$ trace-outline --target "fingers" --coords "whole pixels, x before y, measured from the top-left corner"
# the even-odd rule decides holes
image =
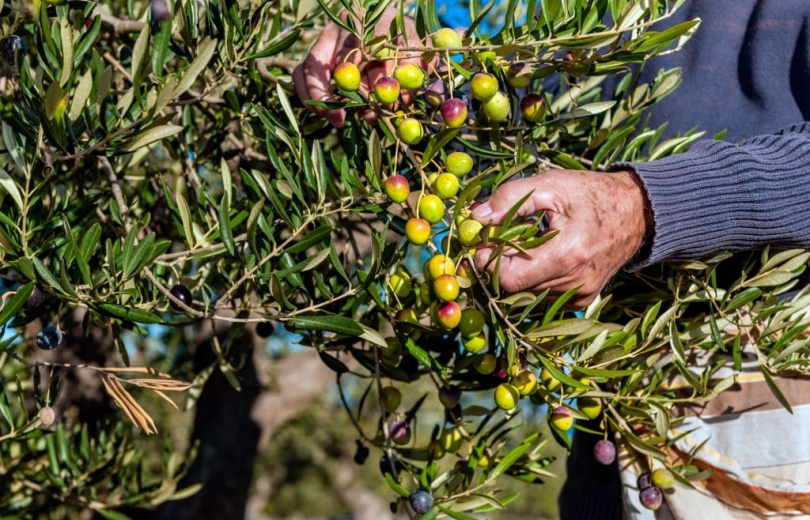
[[[336,60],[336,53],[345,39],[340,27],[333,23],[329,23],[304,60],[293,72],[293,79],[296,90],[301,100],[336,101],[330,90],[332,75]],[[325,108],[312,106],[305,103],[308,108],[317,114],[326,118],[336,127],[342,127],[345,119],[345,111],[341,109],[330,110]]]
[[[544,190],[540,177],[515,180],[502,185],[495,191],[489,199],[472,210],[472,217],[483,224],[493,223],[497,224],[501,223],[506,215],[522,198],[531,193],[518,209],[515,216],[526,216],[546,211],[551,223],[554,217],[561,212],[554,193]]]
[[[531,250],[531,256],[521,253],[500,255],[499,276],[498,280],[501,288],[508,292],[517,292],[527,290],[534,290],[541,291],[553,285],[555,281],[565,276],[568,270],[567,262],[561,261],[559,252],[555,246],[556,237],[541,246]],[[498,249],[494,245],[476,248],[475,263],[478,269],[493,275],[499,259],[494,259],[490,262],[491,255]]]

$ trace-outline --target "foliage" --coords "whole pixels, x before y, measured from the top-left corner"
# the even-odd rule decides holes
[[[0,497],[3,512],[51,502],[101,510],[129,504],[145,505],[180,496],[173,488],[183,471],[174,459],[166,462],[167,489],[137,479],[137,459],[128,458],[125,428],[113,423],[93,434],[83,425],[42,430],[31,414],[50,403],[14,377],[35,379],[41,371],[95,370],[107,382],[118,380],[111,368],[29,361],[35,338],[24,326],[36,320],[58,326],[81,308],[84,328],[110,329],[124,366],[130,364],[123,331],[147,335],[151,324],[177,328],[226,321],[232,329],[224,338],[211,337],[216,361],[189,377],[189,366],[176,365],[174,379],[139,381],[153,391],[188,388],[180,379],[193,378],[188,406],[215,369],[240,386],[236,373],[243,360],[235,344],[244,328],[270,319],[299,332],[340,377],[369,380],[361,403],[345,403],[361,439],[399,461],[387,481],[403,498],[419,486],[432,489],[437,505],[423,518],[456,517],[503,507],[513,498],[498,495],[502,475],[540,483],[550,461],[537,434],[507,442],[515,414],[477,405],[435,425],[430,441],[392,446],[388,428],[393,420],[417,420],[420,404],[404,412],[386,412],[380,394],[384,379],[407,383],[426,376],[438,389],[453,384],[465,391],[490,391],[504,380],[472,369],[474,360],[452,333],[429,324],[428,289],[396,296],[389,279],[406,265],[413,249],[401,235],[415,205],[392,204],[382,192],[385,179],[400,172],[424,195],[451,150],[467,150],[477,165],[425,249],[432,254],[443,249],[468,269],[458,274],[464,306],[485,312],[487,347],[505,370],[518,363],[537,373],[543,368],[563,384],[557,390],[542,384],[531,401],[556,406],[579,396],[601,399],[603,431],[610,425],[642,456],[662,458],[674,404],[709,400],[731,385],[735,378],[716,379],[721,363],[700,368],[695,358],[722,351],[738,371],[745,344],[754,343],[764,375],[806,371],[806,292],[779,301],[803,270],[809,253],[790,251],[749,256],[740,268],[726,268],[724,256],[649,270],[627,278],[578,317],[562,309],[570,293],[549,304],[543,294],[508,294],[472,270],[469,248],[437,238],[445,230],[454,235],[472,200],[512,178],[552,167],[601,170],[616,160],[651,160],[684,150],[700,133],[664,138],[665,128],[644,129],[642,112],[677,87],[680,71],[662,71],[652,84],[641,84],[635,71],[651,57],[680,48],[698,25],[695,20],[658,32],[655,23],[668,17],[682,2],[619,0],[528,1],[528,23],[517,26],[518,1],[507,2],[501,31],[490,37],[475,30],[492,5],[469,4],[474,26],[466,31],[462,48],[440,51],[412,42],[400,48],[373,30],[391,1],[336,5],[320,2],[177,0],[168,20],[160,21],[153,1],[72,1],[17,6],[3,26],[6,74],[0,106],[4,147],[0,156],[0,268],[14,295],[7,294],[0,324],[19,335],[4,342],[5,382],[4,421],[0,434],[4,475],[13,480]],[[295,96],[288,78],[296,61],[329,19],[344,25],[384,60],[416,55],[445,64],[444,79],[458,90],[483,68],[498,77],[513,108],[522,94],[505,81],[508,65],[518,59],[532,68],[532,87],[544,96],[548,115],[529,126],[514,108],[505,122],[491,124],[474,102],[475,122],[460,129],[444,128],[421,97],[404,110],[425,125],[429,138],[409,147],[396,134],[398,115],[362,92],[343,92],[339,107],[371,106],[381,117],[376,127],[353,115],[339,132],[311,113]],[[482,233],[491,244],[527,251],[554,237],[542,232],[542,214],[532,222],[508,222]],[[398,4],[395,33],[412,14],[421,39],[439,28],[432,1],[419,0],[414,7]],[[146,434],[156,430],[147,412],[116,382],[109,395]],[[442,465],[435,441],[452,429],[464,438],[459,464]],[[692,392],[683,396],[664,385],[675,374],[687,379]],[[419,323],[397,323],[396,314],[406,308],[425,318]],[[36,308],[24,305],[36,285],[47,295]],[[680,478],[701,477],[692,466],[672,468]],[[614,93],[601,89],[607,75],[621,77]],[[76,485],[91,477],[112,493]],[[189,288],[194,302],[177,299],[179,284]],[[359,14],[345,22],[337,15],[343,6]],[[567,445],[570,432],[554,431],[556,440]],[[360,424],[358,410],[377,419]],[[98,460],[116,461],[95,470]]]

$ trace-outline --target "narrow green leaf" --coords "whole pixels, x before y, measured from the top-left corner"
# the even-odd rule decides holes
[[[292,127],[295,132],[300,134],[300,130],[298,126],[297,119],[293,112],[288,98],[286,93],[279,82],[276,86],[276,90],[278,98],[285,113]]]
[[[165,64],[170,42],[172,35],[173,27],[171,23],[161,23],[158,31],[154,36],[153,40],[151,60],[153,73],[158,77],[162,77],[164,64]]]
[[[93,83],[92,72],[89,68],[82,76],[73,94],[69,116],[70,121],[75,121],[78,119],[86,105],[92,90]]]
[[[176,201],[178,212],[180,215],[183,228],[186,239],[186,242],[189,247],[193,248],[196,243],[196,240],[193,233],[191,222],[191,215],[188,203],[182,194],[178,193],[176,196]]]
[[[217,48],[217,40],[210,39],[209,37],[205,37],[197,47],[197,55],[188,68],[184,72],[181,79],[174,91],[173,97],[177,98],[187,91],[193,85],[197,78],[207,67]]]
[[[3,380],[0,380],[0,412],[12,430],[15,429],[15,425],[13,419],[8,398],[8,392],[6,388]]]
[[[122,319],[144,324],[156,324],[163,323],[163,320],[156,314],[137,308],[124,306],[119,304],[107,303],[102,303],[98,304],[92,304],[91,307],[103,314]]]
[[[790,404],[785,397],[765,367],[760,365],[760,368],[764,378],[769,388],[773,394],[780,403],[789,413],[793,414]]]
[[[156,233],[150,233],[135,247],[129,258],[125,260],[124,267],[124,274],[126,278],[140,271],[145,263],[151,255],[156,238]]]
[[[22,309],[33,291],[35,285],[34,281],[29,283],[21,287],[10,299],[6,301],[5,305],[0,312],[0,326],[5,326],[10,319],[16,316],[18,312]]]
[[[73,69],[73,31],[68,17],[66,16],[60,18],[60,26],[62,45],[62,69],[59,83],[60,87],[64,87],[70,79]]]
[[[101,227],[99,223],[95,223],[90,228],[83,236],[79,248],[84,261],[89,262],[91,255],[95,252],[99,245],[101,236]]]
[[[438,509],[450,517],[456,520],[477,520],[473,517],[469,516],[463,514],[441,506],[442,505],[437,505]]]
[[[161,125],[150,128],[138,134],[128,143],[120,148],[122,151],[131,152],[139,149],[177,134],[184,130],[182,126],[166,124],[168,125]]]
[[[113,510],[103,509],[96,509],[95,511],[108,520],[131,520],[131,517],[121,513]]]
[[[570,289],[554,301],[554,302],[549,308],[544,315],[541,325],[544,326],[550,323],[554,318],[556,314],[564,305],[582,286],[577,286]]]
[[[447,128],[440,131],[433,136],[428,143],[423,154],[422,161],[425,165],[451,141],[457,136],[460,131],[460,128]]]
[[[410,496],[410,492],[405,488],[395,481],[393,477],[390,472],[385,472],[385,477],[388,484],[391,489],[398,494],[403,497],[407,498]]]
[[[329,368],[334,371],[338,374],[342,374],[349,371],[348,367],[342,362],[335,357],[328,354],[328,353],[322,351],[319,352],[319,356],[324,364]]]
[[[562,114],[557,118],[561,120],[580,117],[589,117],[603,112],[613,107],[616,103],[616,101],[603,101],[580,106],[566,113]]]
[[[48,121],[52,121],[58,105],[62,98],[62,92],[59,83],[53,82],[48,88],[45,95],[45,114]]]
[[[289,318],[288,322],[292,327],[299,330],[316,331],[327,331],[349,336],[359,336],[363,334],[363,328],[353,320],[346,317],[333,315],[327,316],[306,316]]]
[[[503,457],[496,467],[489,473],[488,478],[490,479],[494,479],[509,469],[515,462],[522,457],[531,446],[531,443],[535,441],[538,434],[533,434],[533,435],[524,440],[523,443],[513,449]]]
[[[660,45],[668,45],[689,31],[697,28],[701,22],[699,18],[678,24],[659,33],[648,37],[639,45],[633,50],[636,52],[646,52]]]
[[[218,218],[219,216],[219,226],[221,238],[226,249],[231,256],[235,256],[236,252],[229,216],[228,201],[228,197],[224,196],[223,197],[220,204]]]
[[[65,293],[60,284],[53,275],[42,262],[42,261],[37,258],[32,259],[33,264],[39,279],[40,279],[52,287],[56,290]]]
[[[266,49],[257,53],[248,56],[247,59],[257,59],[276,55],[286,50],[298,41],[301,33],[301,30],[296,29],[281,39],[270,43]]]
[[[735,296],[728,304],[725,309],[727,313],[749,303],[758,298],[763,294],[761,289],[752,287],[745,290]]]
[[[286,252],[290,254],[295,254],[304,251],[309,248],[326,240],[331,236],[332,227],[328,225],[324,225],[315,229],[312,231],[306,234],[306,237],[292,246],[286,249]]]

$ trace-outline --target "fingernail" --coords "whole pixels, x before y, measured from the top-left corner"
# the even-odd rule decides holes
[[[472,215],[474,219],[479,221],[483,223],[493,212],[489,202],[484,202],[472,210]]]

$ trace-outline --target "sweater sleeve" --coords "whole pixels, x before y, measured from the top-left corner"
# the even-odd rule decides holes
[[[694,259],[718,251],[739,251],[767,245],[810,248],[810,122],[789,126],[776,134],[756,137],[737,145],[709,140],[697,142],[685,153],[646,163],[617,163],[610,170],[632,169],[638,175],[646,191],[654,218],[654,234],[646,257],[638,258],[633,269],[665,260]]]

